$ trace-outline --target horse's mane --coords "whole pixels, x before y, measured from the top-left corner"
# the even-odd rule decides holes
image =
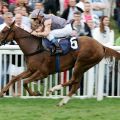
[[[18,29],[20,29],[18,30],[24,32],[25,35],[26,33],[26,37],[29,36],[35,39],[40,39],[40,37],[35,36],[30,33],[32,32],[29,32],[15,25],[15,28]]]

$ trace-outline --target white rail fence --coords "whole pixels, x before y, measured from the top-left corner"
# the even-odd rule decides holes
[[[110,97],[120,97],[120,62],[119,62],[113,58],[112,60],[102,60],[99,64],[92,68],[87,72],[85,74],[83,80],[80,85],[81,87],[73,97],[80,98],[87,98],[96,97],[98,101],[103,99],[103,96]],[[9,70],[10,64],[14,63],[17,67],[19,64],[19,68],[25,69],[24,56],[22,52],[17,45],[7,45],[0,47],[0,91],[8,82],[11,78],[13,76],[9,75]],[[70,70],[66,72],[67,73],[63,72],[58,74],[51,75],[43,80],[38,80],[40,81],[30,83],[29,86],[33,91],[38,91],[42,93],[43,95],[40,97],[47,98],[57,98],[62,97],[68,94],[70,87],[64,88],[59,91],[55,91],[51,96],[47,96],[47,91],[52,87],[60,83],[62,83],[70,79],[71,73],[72,75],[72,70]],[[20,81],[22,82],[16,82],[15,85],[11,86],[9,90],[5,95],[8,96],[19,95],[19,93],[21,97],[32,97],[24,90],[23,85],[23,80]],[[118,51],[120,51],[120,47],[118,46],[112,46],[112,48]],[[17,70],[16,73],[18,72]]]

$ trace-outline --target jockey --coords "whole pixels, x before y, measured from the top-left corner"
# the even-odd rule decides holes
[[[38,9],[37,9],[32,12],[30,17],[34,20],[32,24],[32,26],[34,30],[31,34],[38,36],[38,32],[39,34],[39,36],[43,36],[44,37],[48,36],[51,30],[64,28],[66,24],[66,20],[60,17],[50,14],[48,15],[49,14],[44,14],[43,11],[42,11]],[[51,40],[52,44],[57,48],[55,49],[59,52],[62,52],[62,50],[57,41]],[[44,29],[41,33],[42,28],[44,28]]]
[[[81,7],[78,6],[75,7],[78,8],[79,7],[79,11],[78,9],[76,9],[76,13],[75,11],[74,16],[73,21],[72,21],[68,24],[64,25],[64,27],[60,28],[56,29],[58,28],[50,30],[51,27],[52,29],[52,23],[53,23],[51,19],[49,19],[44,22],[44,27],[45,25],[44,30],[44,32],[38,32],[39,30],[38,28],[37,31],[34,32],[33,30],[32,34],[38,36],[42,36],[46,37],[53,43],[57,46],[59,46],[58,40],[56,38],[64,37],[68,37],[72,35],[73,36],[78,36],[76,37],[80,36],[81,32],[83,34],[81,35],[86,35],[85,31],[86,33],[85,28],[86,24],[81,22],[81,14],[84,10],[84,9],[83,5],[81,9]],[[57,52],[56,50],[56,53],[60,53],[62,52],[60,48]],[[58,22],[59,24],[59,21]],[[61,21],[60,22],[61,24]]]

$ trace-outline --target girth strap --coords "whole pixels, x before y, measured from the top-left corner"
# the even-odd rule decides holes
[[[58,55],[56,55],[56,59],[55,66],[56,72],[58,72],[59,74],[60,70],[60,56]]]

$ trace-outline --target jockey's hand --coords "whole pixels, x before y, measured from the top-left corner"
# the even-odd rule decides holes
[[[71,36],[76,37],[77,37],[77,31],[73,30]]]
[[[47,26],[51,25],[52,24],[52,20],[50,19],[46,20],[45,19],[44,25]]]
[[[38,33],[35,31],[34,30],[31,34],[35,36],[38,36]]]

